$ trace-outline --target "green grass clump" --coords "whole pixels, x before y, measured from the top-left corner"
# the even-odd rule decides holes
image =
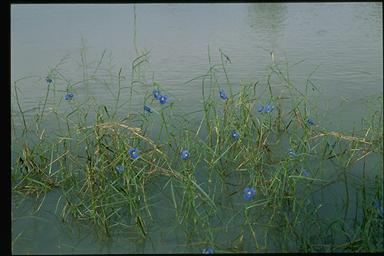
[[[289,75],[288,65],[276,63],[268,67],[259,81],[241,81],[235,84],[230,82],[226,66],[231,59],[220,50],[220,62],[214,65],[210,55],[208,72],[185,83],[185,87],[201,82],[202,105],[198,110],[185,113],[178,111],[183,102],[178,102],[168,89],[158,81],[147,81],[145,67],[149,62],[149,52],[145,52],[133,60],[130,83],[121,67],[116,73],[111,69],[103,66],[105,51],[99,61],[87,63],[83,51],[81,57],[82,77],[77,80],[66,76],[61,69],[62,61],[49,72],[50,82],[39,106],[34,109],[34,115],[22,110],[19,80],[14,83],[14,108],[19,114],[12,117],[12,148],[13,152],[12,177],[13,193],[39,198],[51,191],[58,191],[60,195],[56,207],[64,222],[90,224],[100,238],[111,237],[123,230],[133,230],[145,240],[150,236],[160,217],[159,210],[165,208],[173,230],[183,229],[189,250],[198,251],[205,247],[214,247],[216,252],[375,252],[383,250],[383,218],[379,202],[383,205],[383,178],[382,171],[383,137],[381,96],[372,102],[366,102],[370,112],[362,121],[360,129],[348,134],[323,128],[321,114],[312,103],[321,93],[311,80],[311,73],[305,80],[304,86],[295,86]],[[151,94],[155,88],[168,96],[169,102],[161,104]],[[257,194],[249,201],[243,199],[243,190],[247,187],[254,188]],[[259,111],[259,104],[273,106],[270,112]],[[127,153],[134,148],[138,149],[138,158],[134,159]],[[185,148],[190,154],[188,159],[182,159],[180,154]],[[108,100],[96,98],[102,88]],[[225,100],[218,95],[222,88],[229,98]],[[64,95],[70,92],[75,95],[71,100],[64,99]],[[151,106],[152,114],[143,109],[144,105]],[[240,135],[238,139],[231,137],[233,130]]]

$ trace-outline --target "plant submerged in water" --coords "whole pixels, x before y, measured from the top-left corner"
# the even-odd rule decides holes
[[[227,227],[234,219],[242,233],[230,249],[220,249],[236,252],[245,248],[250,251],[277,250],[288,250],[280,244],[292,244],[292,249],[306,252],[327,250],[334,248],[350,251],[382,251],[383,205],[377,196],[366,206],[370,208],[367,220],[356,217],[365,231],[361,236],[349,228],[344,229],[344,222],[338,222],[349,237],[361,237],[362,243],[339,243],[329,238],[340,232],[340,228],[318,218],[311,202],[304,201],[318,193],[320,186],[326,187],[334,182],[325,176],[322,161],[313,159],[322,155],[326,157],[344,152],[331,160],[349,166],[363,158],[366,150],[369,154],[382,153],[382,147],[374,144],[382,139],[382,130],[372,125],[364,131],[365,137],[359,138],[359,131],[352,137],[328,131],[324,128],[311,130],[308,126],[317,124],[309,115],[309,101],[302,101],[299,94],[291,96],[293,102],[275,101],[280,100],[268,87],[255,89],[252,83],[242,82],[239,94],[236,90],[229,99],[222,87],[217,96],[218,80],[212,79],[209,90],[203,86],[203,108],[196,111],[203,113],[200,124],[192,115],[181,113],[176,103],[157,109],[151,96],[162,105],[168,102],[168,98],[155,86],[147,90],[142,99],[135,95],[137,102],[122,102],[116,99],[114,112],[109,111],[110,106],[95,105],[96,121],[83,118],[93,111],[93,104],[73,104],[63,116],[58,112],[57,116],[68,125],[60,136],[59,148],[52,147],[41,139],[41,147],[23,149],[12,169],[15,182],[14,191],[29,195],[45,193],[56,186],[69,194],[62,216],[70,216],[83,220],[94,220],[93,224],[109,235],[120,225],[125,226],[136,222],[144,237],[148,231],[144,225],[147,219],[152,219],[151,208],[157,209],[157,199],[151,183],[154,176],[163,188],[162,193],[174,205],[175,215],[166,216],[174,222],[174,217],[188,229],[196,230],[200,242],[195,249],[205,254],[213,254],[215,248],[224,248],[230,242],[228,237],[215,241],[218,229],[212,226],[211,220],[219,217]],[[141,107],[143,102],[150,104],[135,112],[124,113],[127,117],[120,116],[119,107],[128,104]],[[363,193],[382,193],[381,187],[359,183],[364,189]],[[283,235],[275,248],[268,247],[275,232]],[[84,145],[90,160],[75,159],[77,151],[84,152]],[[258,232],[267,238],[264,245],[259,244],[254,228],[260,228]],[[231,204],[238,199],[245,210],[242,216],[235,214],[243,212]],[[269,92],[262,100],[272,99],[264,106],[257,96]],[[61,79],[55,80],[47,77],[45,82],[60,85]],[[75,94],[68,91],[64,100],[72,100]],[[308,223],[316,225],[320,228],[313,232],[308,227]],[[51,172],[56,166],[69,172]],[[79,168],[68,163],[68,159],[74,159]],[[273,74],[284,76],[283,72],[274,69]],[[43,124],[36,126],[41,137]],[[278,106],[276,115],[266,114],[273,112],[274,106]],[[30,133],[29,124],[25,122],[25,131]],[[146,113],[157,113],[149,119]],[[289,138],[288,150],[283,146]],[[275,155],[280,153],[279,147],[284,149],[283,155]],[[76,195],[76,201],[72,202],[72,192]],[[72,185],[75,179],[81,187]],[[51,86],[44,86],[50,90],[57,90]],[[182,140],[182,147],[174,148]],[[295,206],[294,210],[288,209],[287,205]],[[61,100],[64,93],[58,89]],[[140,151],[146,152],[140,160]],[[261,200],[255,200],[257,192]],[[295,149],[300,153],[296,159]],[[84,171],[82,177],[77,170]],[[378,183],[383,184],[381,175]],[[369,177],[363,181],[369,184]],[[202,249],[204,244],[211,247]],[[255,187],[245,187],[248,183]],[[85,189],[78,192],[77,187]],[[212,68],[212,77],[216,77]],[[119,84],[111,80],[112,85]],[[291,222],[279,225],[283,221]],[[128,148],[123,141],[128,141]],[[349,194],[353,187],[348,187]],[[303,133],[302,124],[306,126]],[[77,133],[79,127],[83,132]],[[286,108],[295,105],[294,109]],[[245,244],[241,249],[240,242]],[[46,155],[38,149],[43,149]],[[78,193],[81,198],[77,201]]]

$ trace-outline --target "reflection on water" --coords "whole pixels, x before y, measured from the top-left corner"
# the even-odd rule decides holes
[[[258,4],[249,4],[247,8],[248,10],[248,21],[251,27],[255,30],[257,34],[262,33],[268,33],[271,37],[269,43],[273,43],[278,37],[280,33],[284,30],[287,11],[287,7],[285,3],[260,3]]]

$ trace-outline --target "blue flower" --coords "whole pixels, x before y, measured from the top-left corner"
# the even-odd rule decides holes
[[[153,95],[156,100],[159,100],[160,95],[160,91],[158,90],[153,90]]]
[[[152,110],[150,106],[144,105],[144,111],[146,111],[150,113],[152,113]]]
[[[138,153],[138,149],[136,148],[132,148],[130,149],[129,149],[128,153],[132,159],[137,159],[139,157]]]
[[[124,166],[122,165],[117,165],[116,167],[116,171],[121,174],[124,170]]]
[[[267,113],[271,112],[274,108],[272,105],[268,104],[266,106],[265,104],[264,111],[266,113]]]
[[[214,250],[215,249],[211,248],[207,247],[209,248],[204,248],[202,252],[202,254],[214,254]]]
[[[384,215],[384,207],[382,206],[380,201],[378,200],[376,200],[374,204],[374,206],[378,211],[379,215],[383,217]]]
[[[308,177],[310,176],[310,172],[309,174],[308,170],[303,170],[303,176]]]
[[[288,151],[288,155],[292,157],[295,157],[296,155],[295,151],[293,149],[289,149]]]
[[[168,98],[166,98],[168,97],[164,95],[160,95],[158,99],[159,99],[160,104],[164,104],[167,103]]]
[[[54,81],[49,77],[46,77],[46,82],[50,84],[51,83]]]
[[[259,103],[257,106],[257,110],[258,112],[262,112],[264,108],[262,104]]]
[[[74,94],[70,92],[68,93],[64,96],[65,100],[72,100],[72,99],[74,96]]]
[[[243,194],[245,200],[249,201],[250,200],[256,195],[256,190],[252,188],[247,188],[249,187],[245,188],[243,192],[244,192],[244,196]]]
[[[188,150],[182,150],[181,154],[181,158],[184,160],[187,160],[188,159],[190,154],[189,154]]]
[[[225,100],[229,99],[228,98],[224,90],[225,89],[220,89],[219,93],[219,97],[220,95],[221,99]]]
[[[240,138],[240,135],[238,131],[234,130],[232,130],[231,133],[232,138],[236,140]]]
[[[307,123],[310,125],[314,125],[315,124],[313,119],[312,118],[308,118]]]

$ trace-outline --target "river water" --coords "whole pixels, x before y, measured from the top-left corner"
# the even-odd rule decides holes
[[[179,112],[193,109],[201,98],[201,89],[197,81],[189,86],[183,85],[186,81],[206,73],[208,67],[208,48],[213,59],[219,60],[220,48],[231,60],[226,71],[233,87],[243,80],[257,80],[271,63],[271,51],[278,61],[287,61],[291,64],[300,63],[291,67],[293,81],[297,81],[299,87],[310,73],[316,69],[311,79],[322,92],[317,104],[325,104],[322,108],[327,119],[319,120],[326,127],[333,126],[335,130],[351,131],[364,115],[361,105],[366,99],[383,93],[383,64],[382,3],[244,3],[240,4],[143,4],[131,5],[109,4],[57,4],[11,5],[11,81],[28,76],[34,77],[17,82],[22,92],[20,97],[23,110],[33,109],[45,93],[46,88],[44,79],[50,68],[54,67],[62,57],[67,55],[73,60],[65,68],[69,74],[81,75],[76,65],[80,60],[82,44],[87,47],[87,56],[96,61],[104,50],[115,66],[130,75],[131,65],[137,51],[150,50],[149,74],[162,84],[163,89],[169,91],[174,99],[184,102]],[[114,245],[96,244],[90,236],[76,237],[62,226],[50,210],[54,208],[54,196],[46,200],[37,218],[20,210],[13,213],[13,239],[22,232],[13,253],[90,253],[149,252],[153,249],[157,252],[178,251],[177,244],[184,241],[163,242],[167,237],[155,237],[156,250],[150,242],[138,242],[114,241]],[[103,101],[104,92],[96,88],[92,92]],[[17,116],[16,102],[12,97],[12,115]]]

